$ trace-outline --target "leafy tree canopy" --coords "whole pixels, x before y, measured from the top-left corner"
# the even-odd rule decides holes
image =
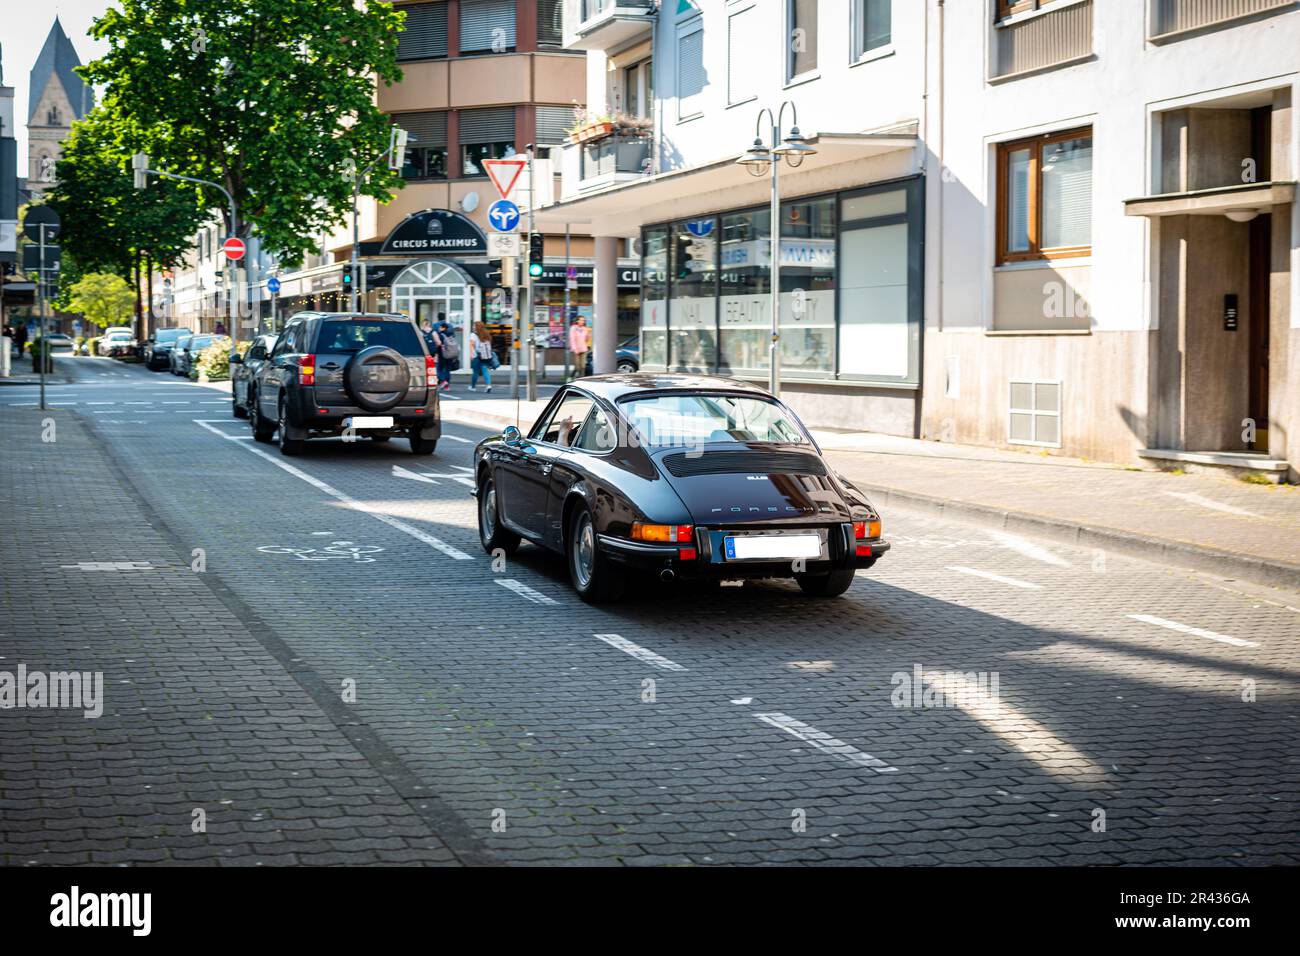
[[[220,183],[234,196],[239,208],[239,234],[247,239],[254,225],[265,249],[288,265],[314,246],[314,237],[338,224],[351,207],[352,171],[366,166],[388,146],[389,120],[375,105],[375,78],[388,85],[401,77],[396,61],[397,35],[406,16],[384,0],[121,0],[121,9],[111,9],[96,21],[90,33],[108,43],[109,52],[82,69],[87,80],[103,85],[118,119],[144,132],[152,167]],[[386,202],[401,179],[382,164],[363,185],[364,193]],[[221,193],[204,187],[203,204],[229,217]]]
[[[105,273],[90,273],[82,276],[69,291],[69,310],[81,313],[85,319],[104,328],[115,325],[130,325],[135,296],[127,282],[121,276]]]

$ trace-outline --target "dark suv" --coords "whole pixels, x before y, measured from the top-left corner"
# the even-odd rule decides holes
[[[167,328],[156,330],[143,345],[142,359],[149,370],[159,370],[170,367],[170,351],[176,344],[179,338],[192,334],[192,330],[187,328]]]
[[[396,435],[406,435],[413,454],[432,454],[441,435],[435,360],[428,352],[414,321],[404,315],[304,312],[291,317],[267,358],[249,381],[249,420],[256,440],[268,443],[277,432],[279,447],[285,455],[297,455],[308,437],[349,433],[383,442]]]

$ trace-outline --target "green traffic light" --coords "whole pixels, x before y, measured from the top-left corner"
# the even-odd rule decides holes
[[[534,262],[529,265],[529,275],[532,277],[540,277],[543,272],[543,267],[541,263]]]

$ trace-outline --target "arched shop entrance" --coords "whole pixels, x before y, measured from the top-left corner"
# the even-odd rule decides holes
[[[462,335],[462,349],[467,345],[469,327],[480,315],[481,288],[469,274],[456,264],[441,259],[429,259],[414,263],[402,270],[393,280],[391,290],[391,309],[411,317],[422,327],[424,322],[435,323],[440,313],[445,315],[448,321]]]

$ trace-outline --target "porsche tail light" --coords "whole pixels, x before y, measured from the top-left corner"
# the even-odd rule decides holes
[[[299,382],[303,385],[315,385],[316,356],[313,354],[305,354],[300,357],[298,361],[299,369]]]
[[[631,537],[635,540],[650,542],[691,542],[694,526],[689,524],[681,525],[665,525],[634,522],[632,526]]]
[[[436,360],[434,356],[430,355],[425,355],[425,369],[426,387],[437,388],[437,379]]]
[[[874,539],[880,537],[881,533],[881,522],[878,518],[877,520],[854,522],[854,534],[856,539]]]

